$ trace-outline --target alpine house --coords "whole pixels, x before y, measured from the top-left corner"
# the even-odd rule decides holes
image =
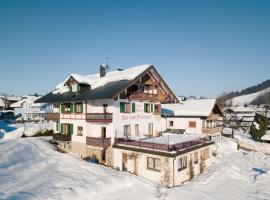
[[[54,112],[46,114],[46,119],[55,122],[55,130],[54,139],[59,141],[59,146],[65,150],[70,150],[78,153],[83,157],[88,157],[95,156],[100,162],[109,164],[112,156],[110,146],[114,143],[114,138],[129,137],[136,137],[141,138],[151,136],[159,136],[161,129],[161,119],[160,110],[162,102],[172,103],[173,102],[178,102],[177,98],[156,70],[153,65],[144,65],[107,72],[107,65],[100,65],[100,74],[86,75],[72,74],[63,82],[57,85],[55,90],[36,101],[40,103],[43,102],[49,103],[54,105]]]
[[[47,113],[46,119],[55,122],[55,127],[53,140],[61,150],[79,154],[82,158],[89,159],[93,162],[98,162],[122,171],[128,171],[156,182],[161,183],[169,187],[179,185],[193,176],[190,172],[194,170],[194,175],[199,174],[212,163],[211,148],[212,142],[196,136],[178,135],[173,135],[162,132],[164,129],[161,116],[161,103],[179,103],[178,99],[154,67],[153,65],[144,65],[107,72],[107,65],[101,65],[99,74],[87,75],[86,76],[75,74],[70,75],[66,80],[58,85],[55,90],[39,99],[38,102],[44,102],[53,104],[54,109],[54,113]]]

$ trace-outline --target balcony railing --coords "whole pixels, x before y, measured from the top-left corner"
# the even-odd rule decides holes
[[[151,94],[140,92],[134,92],[129,96],[129,100],[147,100],[154,101],[158,101],[158,95],[156,94]]]
[[[146,141],[140,140],[135,140],[124,138],[115,138],[115,145],[125,145],[129,146],[145,148],[155,150],[168,151],[166,152],[178,151],[187,148],[195,146],[201,144],[210,142],[209,138],[203,138],[196,140],[187,141],[174,144],[164,144]]]
[[[64,134],[60,133],[57,133],[53,134],[53,140],[60,141],[71,141],[71,134]]]
[[[202,128],[202,133],[209,134],[213,134],[221,131],[222,129],[222,127],[220,126],[216,126],[218,127],[206,128]]]
[[[102,147],[107,147],[111,145],[111,138],[104,138],[90,137],[86,137],[86,144],[88,145]]]
[[[108,123],[112,122],[112,113],[87,113],[86,116],[86,121],[89,122],[99,122]]]
[[[58,113],[45,113],[45,120],[50,121],[59,122],[60,118],[60,114]]]

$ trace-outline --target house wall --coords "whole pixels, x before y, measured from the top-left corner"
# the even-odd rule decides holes
[[[190,180],[190,169],[193,169],[194,175],[195,176],[201,173],[201,165],[203,162],[203,171],[207,169],[208,167],[212,165],[212,146],[209,146],[194,150],[176,157],[168,157],[150,154],[137,152],[126,150],[114,148],[113,151],[113,167],[122,171],[123,167],[122,162],[123,162],[122,157],[123,154],[127,154],[127,171],[143,177],[152,181],[163,185],[168,187],[172,187],[180,185],[184,182]],[[156,158],[160,159],[161,165],[160,171],[153,170],[147,168],[147,157]],[[178,171],[178,159],[187,155],[187,166],[185,170]],[[209,148],[209,152],[210,158],[204,161],[200,160],[201,153],[205,148]],[[189,163],[191,159],[195,159],[193,157],[195,152],[198,152],[199,159],[197,164],[190,165]]]
[[[202,134],[202,119],[198,117],[190,117],[185,118],[179,117],[168,117],[170,118],[166,118],[166,124],[168,129],[182,129],[186,130],[186,133],[198,134]],[[193,128],[189,127],[189,122],[192,121],[196,122],[196,128]],[[170,126],[170,121],[173,121],[173,126]]]
[[[131,125],[131,137],[137,139],[146,137],[148,135],[149,123],[153,123],[153,135],[156,136],[162,131],[162,125],[161,118],[160,114],[148,113],[144,112],[144,103],[149,103],[151,102],[143,101],[145,102],[138,101],[132,100],[134,101],[127,101],[121,100],[119,101],[114,101],[113,122],[115,122],[114,125],[114,132],[116,137],[124,137],[124,125]],[[120,102],[125,102],[136,103],[136,112],[134,113],[120,113]],[[138,124],[139,126],[139,136],[135,136],[135,125]]]

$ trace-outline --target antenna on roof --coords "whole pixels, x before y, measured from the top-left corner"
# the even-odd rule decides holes
[[[109,50],[105,50],[106,55],[105,58],[105,63],[108,67],[109,66],[109,62],[111,58]]]

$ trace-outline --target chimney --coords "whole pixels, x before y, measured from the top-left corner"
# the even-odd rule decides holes
[[[104,65],[100,65],[100,78],[104,77],[106,74],[106,70],[107,72],[108,65],[102,64]]]

